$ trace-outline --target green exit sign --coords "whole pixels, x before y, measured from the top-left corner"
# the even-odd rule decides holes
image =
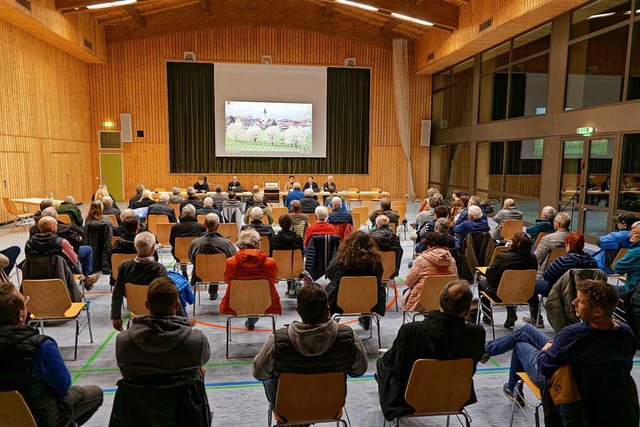
[[[589,136],[593,134],[594,128],[590,127],[580,127],[576,129],[576,133],[580,135],[587,136]]]

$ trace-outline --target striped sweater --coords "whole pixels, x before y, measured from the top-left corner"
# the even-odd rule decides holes
[[[568,254],[557,258],[544,272],[543,279],[548,282],[551,287],[563,274],[571,269],[577,269],[598,268],[596,260],[590,255],[582,251],[570,251]]]

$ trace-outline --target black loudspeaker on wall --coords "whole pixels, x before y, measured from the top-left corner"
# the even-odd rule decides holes
[[[420,146],[426,147],[430,147],[431,131],[431,120],[422,120],[421,127],[421,135]]]
[[[132,126],[131,119],[131,114],[120,114],[120,118],[121,140],[123,142],[133,142]]]

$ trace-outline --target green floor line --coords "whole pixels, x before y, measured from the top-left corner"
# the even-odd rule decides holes
[[[490,360],[493,365],[497,367],[500,367],[501,366],[495,359],[491,357]]]

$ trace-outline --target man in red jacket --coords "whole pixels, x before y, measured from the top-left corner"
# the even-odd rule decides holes
[[[313,235],[338,235],[336,229],[334,225],[327,222],[327,219],[329,214],[327,208],[323,206],[318,206],[315,210],[315,214],[318,221],[307,228],[304,240],[304,247],[308,246],[309,241]]]

